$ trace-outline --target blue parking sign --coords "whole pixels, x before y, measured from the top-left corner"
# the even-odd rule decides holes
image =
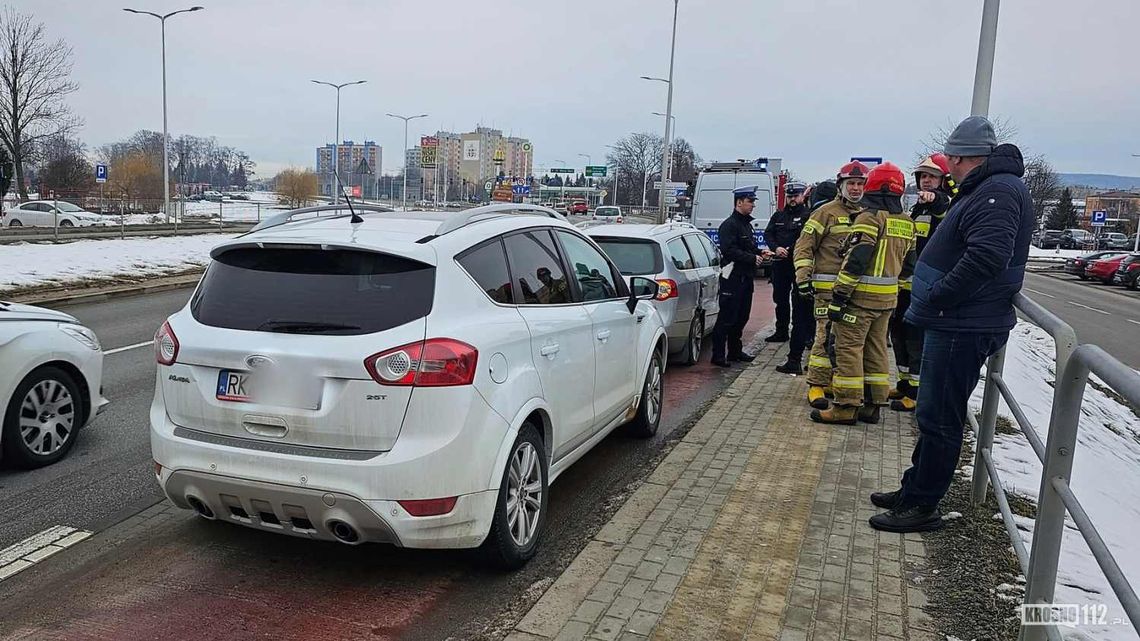
[[[103,164],[96,164],[96,183],[105,183],[108,178],[108,169],[107,165]]]
[[[1091,226],[1105,226],[1107,219],[1107,211],[1101,210],[1097,210],[1092,212],[1091,217]]]

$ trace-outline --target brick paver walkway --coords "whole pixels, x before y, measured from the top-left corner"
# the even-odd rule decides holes
[[[914,442],[911,417],[886,410],[878,426],[824,427],[809,422],[803,378],[774,373],[783,353],[768,348],[744,372],[594,538],[507,638],[511,641],[543,641],[552,639],[779,640],[940,639],[923,610],[925,596],[909,576],[926,561],[922,538],[874,532],[865,521],[877,511],[866,499],[871,491],[896,488]]]

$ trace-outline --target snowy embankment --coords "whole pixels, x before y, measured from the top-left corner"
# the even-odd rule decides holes
[[[1029,260],[1036,262],[1063,262],[1069,258],[1075,258],[1087,255],[1094,252],[1092,250],[1078,249],[1073,250],[1053,249],[1042,249],[1035,246],[1030,246],[1029,251]]]
[[[1140,526],[1140,416],[1104,391],[1108,388],[1093,375],[1084,394],[1071,482],[1073,490],[1133,586],[1140,586],[1140,548],[1133,539]],[[1068,518],[1063,540],[1054,602],[1094,606],[1107,605],[1105,625],[1082,626],[1076,631],[1083,635],[1069,638],[1136,639],[1136,634],[1076,526]],[[1053,339],[1043,330],[1023,321],[1011,332],[1004,369],[1004,378],[1042,441],[1047,441],[1055,374]],[[1016,435],[996,434],[993,451],[1005,490],[1037,502],[1042,467],[1028,442],[1019,431]],[[1018,525],[1027,550],[1031,548],[1033,520],[1018,517]],[[971,400],[972,410],[980,411],[984,382],[979,384]],[[1013,415],[1003,400],[998,411],[1015,425]]]
[[[57,244],[25,244],[5,245],[0,251],[0,295],[17,290],[24,291],[37,287],[56,287],[80,285],[93,281],[134,280],[173,274],[203,267],[209,262],[209,249],[231,236],[219,234],[97,240],[86,240]]]

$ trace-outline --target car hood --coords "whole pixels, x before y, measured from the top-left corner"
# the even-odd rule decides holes
[[[26,321],[33,320],[78,323],[76,318],[66,313],[55,310],[30,305],[0,301],[0,321]]]

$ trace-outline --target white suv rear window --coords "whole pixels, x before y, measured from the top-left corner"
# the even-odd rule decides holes
[[[237,248],[223,253],[211,263],[191,304],[193,316],[204,325],[240,330],[331,335],[356,335],[380,332],[426,316],[431,310],[434,293],[435,268],[417,261],[381,253],[351,250],[299,247],[295,248]]]

